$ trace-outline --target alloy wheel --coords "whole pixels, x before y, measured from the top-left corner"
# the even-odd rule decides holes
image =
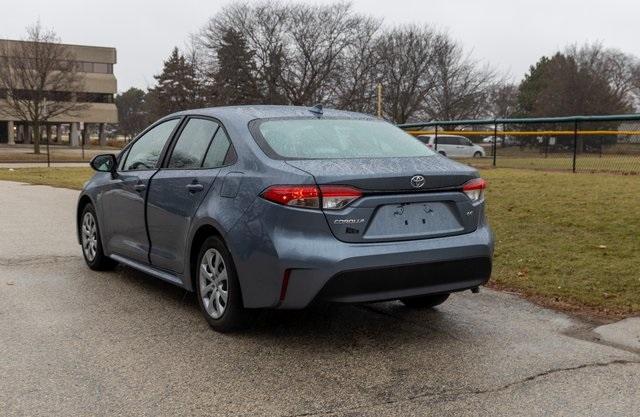
[[[227,268],[223,258],[218,250],[211,248],[206,251],[202,257],[199,272],[200,297],[207,313],[214,319],[219,319],[224,313],[227,307],[228,293],[228,281]]]
[[[86,212],[84,215],[82,225],[82,246],[84,254],[88,261],[91,262],[95,259],[97,251],[97,238],[98,240],[97,232],[97,228],[95,218],[91,212]]]

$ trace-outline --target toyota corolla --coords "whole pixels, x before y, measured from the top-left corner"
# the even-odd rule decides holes
[[[363,114],[311,107],[265,106],[240,106],[191,110],[167,116],[146,129],[117,155],[97,155],[90,164],[98,173],[84,186],[77,208],[78,237],[86,263],[93,270],[107,270],[120,263],[195,292],[204,317],[217,331],[229,331],[251,321],[251,312],[263,308],[300,309],[317,300],[352,303],[399,300],[407,306],[428,308],[443,303],[453,291],[476,290],[490,278],[494,239],[484,215],[484,183],[475,170],[437,154],[394,125]]]

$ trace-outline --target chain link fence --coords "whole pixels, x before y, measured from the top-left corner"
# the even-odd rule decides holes
[[[640,174],[640,115],[618,115],[614,116],[587,116],[515,119],[437,121],[398,125],[437,151],[450,157],[480,168],[493,166],[500,167],[581,172],[606,172],[624,174]]]

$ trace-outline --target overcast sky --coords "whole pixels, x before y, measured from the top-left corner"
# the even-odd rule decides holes
[[[640,2],[636,0],[541,0],[533,1],[511,0],[450,0],[446,1],[410,0],[353,0],[353,5],[357,11],[384,18],[387,25],[409,22],[428,23],[447,31],[480,61],[487,62],[514,80],[520,80],[530,65],[542,55],[551,53],[573,43],[600,41],[606,46],[617,48],[640,57],[638,18],[640,11]],[[24,36],[25,28],[39,18],[44,26],[53,28],[65,43],[111,46],[117,48],[118,62],[114,69],[121,92],[132,86],[144,88],[154,85],[153,75],[160,71],[162,63],[174,46],[184,47],[190,34],[197,30],[228,1],[166,0],[145,1],[139,0],[18,0],[3,8],[0,37],[18,39]]]

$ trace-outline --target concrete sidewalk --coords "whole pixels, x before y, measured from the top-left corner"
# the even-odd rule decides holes
[[[0,401],[0,414],[7,416],[31,415],[98,416],[127,415],[317,416],[640,416],[640,355],[633,348],[601,341],[591,325],[537,306],[512,295],[484,289],[477,296],[468,292],[453,295],[450,301],[431,311],[409,310],[394,302],[355,306],[324,304],[302,311],[264,313],[245,333],[226,335],[213,333],[199,313],[194,297],[180,289],[127,268],[98,274],[85,267],[74,231],[76,191],[0,181]]]

